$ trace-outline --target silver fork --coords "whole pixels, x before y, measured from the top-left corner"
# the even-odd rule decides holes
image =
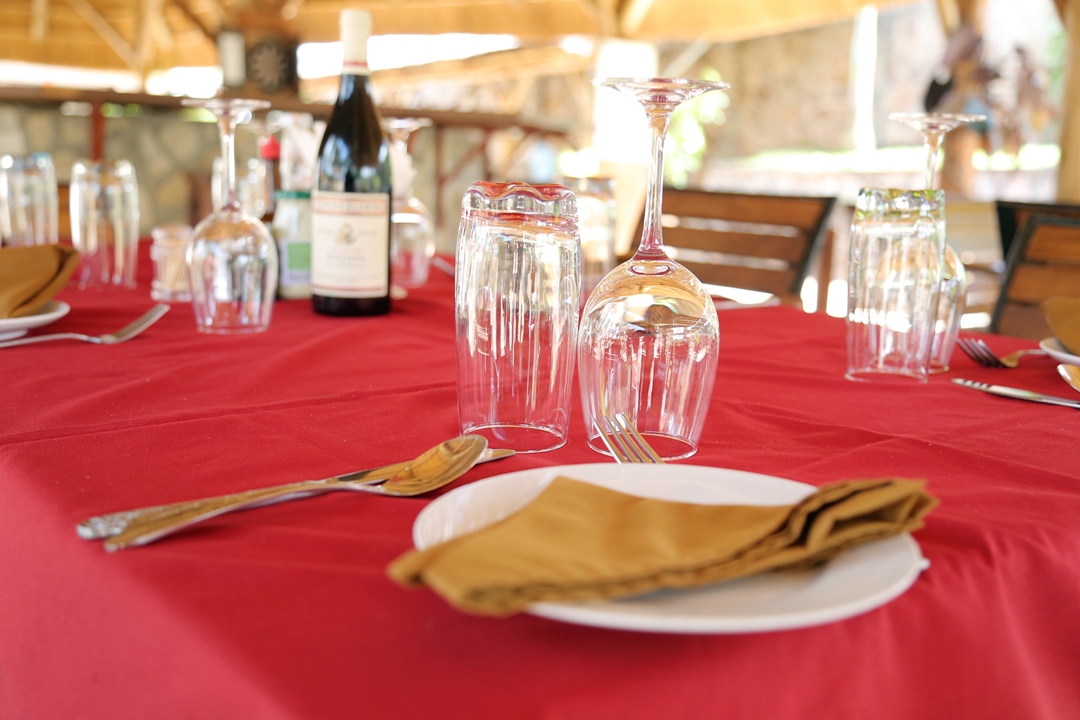
[[[601,439],[612,454],[617,463],[649,463],[662,464],[663,461],[622,412],[611,416],[604,416],[603,421],[607,428],[607,432],[601,425],[599,420],[594,420],[594,427],[599,433]]]
[[[115,332],[99,336],[91,336],[78,333],[60,333],[27,337],[21,338],[0,343],[0,348],[10,347],[48,341],[68,339],[84,341],[97,344],[115,344],[123,342],[136,336],[163,316],[171,307],[167,304],[159,303],[133,322]]]
[[[1018,367],[1020,357],[1029,354],[1046,354],[1042,349],[1022,349],[999,358],[982,339],[966,338],[957,338],[957,344],[961,350],[977,363],[985,367],[1001,369],[1013,369]]]

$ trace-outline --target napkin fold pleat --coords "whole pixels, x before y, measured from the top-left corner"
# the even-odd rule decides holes
[[[78,265],[79,253],[70,247],[57,245],[11,247],[0,249],[0,318],[19,318],[36,314],[63,288]]]
[[[825,486],[795,505],[774,506],[690,504],[638,497],[561,476],[552,481],[528,506],[498,523],[421,551],[409,550],[390,565],[389,575],[405,586],[426,585],[459,609],[478,614],[507,615],[535,602],[617,598],[660,589],[691,587],[773,570],[805,568],[823,563],[855,545],[916,529],[937,501],[925,491],[923,481],[893,478],[845,481]]]
[[[1056,338],[1069,353],[1080,355],[1080,298],[1062,297],[1055,297],[1045,300],[1040,306],[1051,330]]]

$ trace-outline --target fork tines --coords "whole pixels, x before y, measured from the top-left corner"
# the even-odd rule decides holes
[[[605,445],[619,463],[663,463],[663,461],[622,412],[611,416],[603,416],[603,422],[608,428],[602,427],[599,419],[594,420],[594,426]]]
[[[957,344],[963,352],[979,365],[990,368],[1003,368],[1007,367],[990,349],[982,340],[975,339],[957,338]]]

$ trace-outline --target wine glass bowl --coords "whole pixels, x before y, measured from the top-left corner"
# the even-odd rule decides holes
[[[583,411],[590,448],[609,455],[597,427],[603,417],[624,413],[664,460],[689,457],[696,452],[711,398],[719,347],[719,326],[714,302],[697,278],[664,253],[661,224],[664,142],[672,111],[682,102],[708,91],[727,88],[729,84],[682,79],[649,78],[596,80],[594,85],[615,89],[638,101],[645,111],[652,133],[652,155],[642,237],[634,256],[611,271],[592,292],[584,309],[579,334],[578,361]]]
[[[222,149],[222,209],[213,212],[195,226],[186,252],[193,307],[197,328],[201,332],[219,334],[239,334],[261,332],[269,327],[278,274],[278,260],[275,240],[263,222],[242,210],[237,198],[234,135],[236,125],[250,118],[251,111],[270,106],[266,101],[215,98],[207,100],[185,100],[183,105],[204,108],[217,117]]]
[[[668,258],[644,261],[632,259],[615,268],[594,289],[585,308],[579,333],[579,371],[589,447],[601,453],[610,454],[593,422],[616,413],[624,413],[663,459],[677,459],[694,454],[710,401],[719,347],[719,329],[714,302],[693,274]]]

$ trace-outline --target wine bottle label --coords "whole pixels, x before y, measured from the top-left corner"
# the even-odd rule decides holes
[[[312,291],[320,296],[349,298],[374,298],[388,296],[390,198],[388,194],[376,193],[370,194],[312,191],[312,244],[311,273]]]

